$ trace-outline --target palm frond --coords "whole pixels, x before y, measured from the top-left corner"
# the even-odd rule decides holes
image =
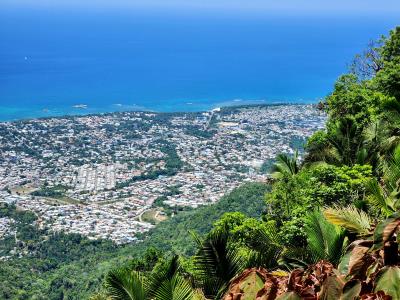
[[[284,267],[288,270],[290,271],[295,269],[300,268],[306,269],[307,268],[309,264],[311,264],[316,261],[315,255],[308,249],[301,247],[287,247],[281,255],[279,259],[279,265]]]
[[[357,159],[357,155],[362,147],[364,141],[364,137],[362,133],[358,127],[354,119],[350,118],[346,118],[339,121],[332,125],[331,133],[328,137],[329,142],[336,150],[339,156],[342,163],[348,165],[353,165]]]
[[[165,262],[160,265],[158,265],[148,277],[147,286],[148,295],[152,297],[155,296],[161,283],[167,281],[171,281],[173,277],[177,275],[181,267],[179,260],[179,256],[176,255],[171,258]]]
[[[384,181],[390,191],[391,191],[395,190],[398,186],[400,178],[400,145],[398,145],[394,150],[392,155],[389,156],[385,165],[384,170]]]
[[[368,159],[370,156],[366,148],[361,148],[356,154],[356,163],[362,165],[366,164],[368,161]]]
[[[385,191],[377,181],[375,178],[374,180],[372,180],[368,183],[367,187],[369,194],[366,198],[367,201],[371,207],[373,207],[387,216],[391,215],[394,211],[390,202],[388,195],[386,195]]]
[[[181,276],[176,274],[169,280],[165,280],[160,283],[155,293],[155,300],[192,300],[194,296],[194,291],[190,283]]]
[[[105,287],[107,292],[111,299],[126,300],[146,300],[146,291],[145,282],[142,276],[137,272],[129,270],[125,268],[118,268],[120,269],[113,270],[109,272],[105,279]]]
[[[272,176],[277,179],[281,178],[286,175],[290,175],[289,176],[297,174],[299,172],[298,155],[298,151],[296,150],[293,156],[290,156],[286,154],[279,154],[277,157],[272,169]]]
[[[284,250],[280,239],[277,232],[273,226],[267,226],[267,230],[256,230],[254,234],[253,241],[250,248],[248,260],[246,264],[246,268],[257,267],[273,268],[278,266],[278,260],[281,254]]]
[[[339,262],[340,259],[344,252],[345,242],[345,236],[343,230],[328,222],[320,211],[315,211],[308,215],[305,228],[309,248],[316,261],[324,259],[324,260],[328,260],[335,264]]]
[[[309,165],[316,163],[325,163],[335,165],[340,165],[342,160],[339,152],[335,146],[327,139],[326,142],[320,143],[313,143],[307,146],[307,152],[304,158],[304,164]]]
[[[223,232],[217,231],[207,237],[201,244],[198,253],[194,256],[195,264],[195,269],[198,277],[197,281],[202,287],[206,296],[212,298],[223,292],[227,287],[230,281],[233,277],[244,269],[245,263],[242,257],[238,251],[229,245],[229,235]]]
[[[360,235],[368,235],[370,232],[370,225],[372,221],[367,214],[363,211],[359,210],[355,207],[352,206],[344,207],[335,206],[335,207],[328,208],[324,210],[324,215],[327,220],[331,223],[335,225],[343,227],[351,232],[356,233]]]

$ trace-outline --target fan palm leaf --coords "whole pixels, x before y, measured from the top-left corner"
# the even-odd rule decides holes
[[[287,247],[281,255],[279,259],[279,265],[284,267],[289,270],[293,270],[299,268],[301,268],[306,269],[310,263],[311,264],[316,261],[315,260],[315,255],[313,255],[309,249],[301,247]]]
[[[369,194],[367,200],[371,206],[380,211],[385,215],[388,216],[400,209],[400,146],[397,146],[390,157],[384,162],[383,167],[383,174],[382,181],[378,183],[378,181],[374,179],[368,185],[368,190]]]
[[[384,170],[384,174],[383,179],[388,188],[393,191],[394,190],[399,187],[400,173],[400,145],[398,145],[394,150],[392,155],[388,158],[385,165],[383,169]]]
[[[354,120],[350,118],[346,118],[335,123],[332,128],[331,133],[328,138],[330,143],[336,150],[340,158],[342,163],[348,165],[352,165],[357,162],[357,157],[360,158],[360,151],[364,142],[364,138]]]
[[[113,298],[111,298],[107,295],[105,293],[99,292],[101,293],[97,293],[93,295],[88,299],[91,300],[109,300]]]

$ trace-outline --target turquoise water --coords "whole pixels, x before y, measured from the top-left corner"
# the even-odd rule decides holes
[[[396,25],[394,17],[323,17],[233,16],[216,16],[196,14],[124,13],[111,12],[102,14],[75,12],[24,11],[8,9],[0,11],[0,120],[127,110],[182,111],[203,110],[226,104],[289,102],[315,102],[329,93],[336,78],[345,71],[355,53],[361,52],[369,40],[380,36]],[[84,103],[85,108],[73,107]]]

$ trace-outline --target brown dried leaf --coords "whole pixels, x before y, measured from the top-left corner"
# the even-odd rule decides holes
[[[357,246],[353,248],[349,261],[349,269],[348,273],[355,278],[365,278],[366,274],[367,271],[369,267],[374,261],[373,257],[368,253],[368,252],[370,248],[362,246]]]
[[[385,295],[385,293],[381,291],[377,291],[379,292],[373,293],[365,294],[360,297],[360,300],[392,300],[392,297],[388,295]]]

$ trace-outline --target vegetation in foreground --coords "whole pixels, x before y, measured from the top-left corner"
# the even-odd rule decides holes
[[[92,299],[220,299],[228,300],[241,299],[400,299],[400,269],[398,233],[400,226],[400,26],[388,36],[373,44],[361,55],[356,56],[350,73],[339,78],[332,93],[321,104],[321,108],[327,111],[329,118],[325,130],[315,133],[307,142],[305,159],[300,163],[296,156],[279,155],[274,166],[275,181],[270,192],[265,195],[266,210],[257,218],[248,217],[238,212],[228,213],[222,216],[204,238],[193,232],[193,239],[198,246],[193,256],[178,256],[173,252],[168,254],[143,258],[147,267],[126,264],[109,272],[105,278],[102,288]]]
[[[39,229],[31,223],[35,221],[36,216],[30,212],[18,211],[13,206],[0,208],[0,217],[10,217],[16,221],[17,232],[17,242],[14,235],[1,240],[0,255],[5,255],[14,249],[23,256],[0,262],[0,299],[88,299],[102,284],[104,278],[109,270],[121,265],[140,266],[141,271],[149,269],[162,254],[175,252],[187,256],[194,255],[197,245],[190,235],[192,231],[202,236],[212,229],[212,224],[226,212],[240,211],[245,215],[251,217],[259,216],[264,209],[263,196],[269,189],[268,185],[260,183],[248,183],[236,189],[224,197],[214,205],[201,207],[195,210],[180,212],[175,216],[155,227],[147,238],[141,243],[117,247],[109,241],[92,241],[79,235],[65,234],[56,234]]]
[[[296,156],[279,155],[274,166],[274,182],[271,188],[264,184],[248,184],[234,191],[215,205],[181,213],[158,226],[143,243],[118,248],[104,241],[93,242],[78,236],[43,233],[31,224],[33,216],[19,213],[12,207],[2,208],[1,214],[12,215],[18,222],[22,233],[6,242],[5,246],[30,250],[28,255],[2,262],[0,266],[0,299],[87,299],[91,294],[91,299],[225,299],[400,299],[400,263],[399,256],[400,200],[400,28],[395,28],[389,36],[380,40],[355,59],[351,72],[339,78],[332,92],[321,105],[329,117],[325,130],[318,132],[308,140],[305,158],[301,163]]]

